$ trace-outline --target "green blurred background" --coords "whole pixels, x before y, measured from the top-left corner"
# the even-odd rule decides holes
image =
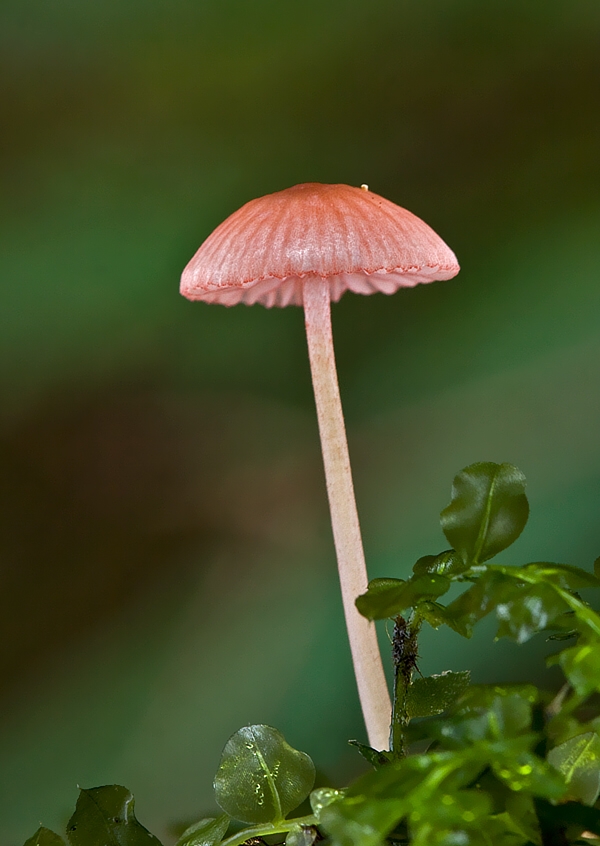
[[[139,819],[167,840],[176,826],[213,810],[211,779],[227,736],[246,722],[270,722],[314,757],[324,782],[339,783],[361,768],[346,738],[364,738],[343,627],[300,310],[192,305],[177,295],[180,270],[216,224],[247,200],[304,181],[363,183],[422,217],[453,247],[463,268],[456,280],[399,292],[395,297],[346,295],[334,309],[334,333],[370,575],[406,575],[416,557],[445,548],[437,520],[456,470],[476,460],[512,461],[529,477],[532,517],[513,559],[552,559],[588,567],[600,551],[598,516],[600,485],[600,3],[589,0],[88,0],[1,0],[0,13],[2,132],[0,136],[1,214],[0,643],[0,843],[18,846],[40,823],[62,829],[81,786],[118,782],[135,791]],[[473,667],[476,680],[532,679],[545,644],[494,645],[489,624],[468,644],[444,631],[423,638],[422,672]]]

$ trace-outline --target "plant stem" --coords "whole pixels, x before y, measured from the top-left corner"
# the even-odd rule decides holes
[[[248,840],[265,836],[276,834],[286,833],[298,826],[314,826],[318,824],[315,815],[309,815],[307,816],[289,820],[282,820],[281,823],[274,823],[258,824],[244,829],[234,834],[222,841],[221,846],[240,846]]]
[[[304,280],[303,295],[308,346],[332,524],[346,623],[360,700],[370,745],[377,750],[387,749],[391,711],[391,703],[381,660],[374,623],[368,621],[359,614],[355,605],[356,598],[367,590],[368,581],[353,487],[347,442],[335,363],[331,323],[329,283],[315,276]]]
[[[395,619],[392,641],[392,649],[394,668],[394,681],[392,715],[390,734],[390,748],[398,758],[405,756],[406,752],[404,735],[406,728],[410,720],[407,707],[407,697],[412,678],[413,671],[416,667],[417,653],[417,641],[420,625],[410,625],[403,617],[399,616]]]

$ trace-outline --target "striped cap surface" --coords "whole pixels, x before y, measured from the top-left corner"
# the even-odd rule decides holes
[[[305,183],[250,201],[222,222],[200,247],[183,272],[180,291],[188,299],[232,305],[242,302],[248,304],[259,303],[268,306],[302,305],[303,280],[313,277],[329,280],[331,300],[337,301],[347,289],[362,294],[382,292],[390,295],[402,287],[452,278],[460,271],[455,255],[439,236],[417,216],[367,189],[340,184]]]

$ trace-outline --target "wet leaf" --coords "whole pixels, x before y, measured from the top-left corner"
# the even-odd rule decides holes
[[[535,575],[540,582],[552,584],[567,590],[576,590],[600,587],[600,578],[582,569],[570,565],[556,564],[545,562],[532,562],[519,569],[528,577]]]
[[[455,672],[447,671],[439,675],[415,679],[409,687],[407,693],[407,713],[410,718],[434,716],[443,712],[453,705],[464,692],[469,683],[470,671]]]
[[[139,823],[134,814],[134,798],[130,791],[120,785],[111,785],[88,789],[81,789],[75,811],[67,825],[67,835],[72,846],[136,846],[160,846],[158,839]]]
[[[523,846],[530,841],[535,842],[511,816],[506,812],[498,814],[491,815],[480,821],[479,829],[486,839],[482,837],[481,846],[489,846],[490,842],[497,846]],[[542,846],[541,839],[538,839],[536,846]]]
[[[549,584],[540,583],[532,585],[524,584],[517,587],[514,592],[512,598],[507,597],[496,605],[496,616],[499,622],[496,638],[509,637],[520,644],[529,640],[532,636],[541,631],[559,624],[560,620],[570,610],[564,601]]]
[[[516,792],[511,792],[505,799],[506,814],[510,819],[509,827],[512,825],[517,833],[525,837],[526,841],[533,843],[536,846],[542,846],[542,841],[539,823],[537,816],[533,799],[531,795]]]
[[[413,810],[408,817],[409,826],[411,834],[411,842],[420,846],[426,846],[433,841],[440,844],[450,842],[460,833],[460,843],[464,842],[465,835],[468,842],[473,842],[470,836],[471,832],[475,837],[491,811],[491,799],[485,792],[473,790],[458,790],[453,792],[444,792],[425,807]]]
[[[320,821],[320,816],[324,808],[339,800],[343,797],[344,792],[340,790],[332,788],[317,788],[311,792],[309,799],[312,811],[316,818]]]
[[[488,716],[493,727],[493,731],[499,739],[516,737],[530,731],[532,720],[532,704],[528,699],[515,692],[505,696],[496,696],[488,709]]]
[[[230,819],[228,815],[224,814],[217,818],[209,818],[203,819],[188,828],[182,835],[177,842],[176,846],[213,846],[220,843],[225,836],[230,823]]]
[[[563,778],[545,762],[531,752],[519,751],[510,743],[497,744],[498,753],[491,762],[492,769],[497,778],[501,781],[512,791],[519,793],[530,792],[537,796],[553,800],[561,799],[565,793],[565,787]]]
[[[420,813],[423,820],[431,808],[440,804],[443,796],[453,794],[469,784],[486,765],[485,761],[479,762],[472,750],[456,753],[445,752],[411,756],[368,773],[351,785],[343,798],[323,810],[322,821],[325,831],[336,845],[349,846],[378,846],[405,818],[411,825],[418,822],[416,815]]]
[[[524,475],[514,465],[484,462],[471,465],[460,472],[454,479],[451,502],[441,513],[441,523],[443,531],[452,547],[456,550],[467,565],[478,564],[490,559],[513,543],[520,535],[528,519],[529,508],[525,492],[526,481]]]
[[[279,822],[308,796],[314,784],[315,774],[314,764],[309,756],[292,748],[277,730],[265,725],[253,725],[241,729],[232,736],[226,744],[214,783],[216,799],[220,807],[230,816],[247,823]]]
[[[402,814],[397,800],[392,799],[378,800],[367,799],[363,797],[360,801],[349,802],[343,801],[337,802],[323,809],[320,822],[326,834],[330,835],[332,843],[336,846],[381,846],[383,840],[396,826]]]
[[[467,637],[472,635],[475,624],[496,609],[496,605],[511,601],[514,597],[519,588],[518,582],[500,572],[489,569],[485,569],[474,584],[446,607],[446,622],[459,633]]]
[[[442,552],[435,556],[425,556],[419,559],[413,567],[413,574],[418,575],[435,574],[445,576],[449,578],[462,574],[468,567],[454,549],[450,549]]]
[[[451,749],[464,748],[481,741],[503,744],[515,754],[520,750],[527,751],[538,737],[530,732],[532,712],[530,703],[517,695],[503,697],[497,695],[488,705],[467,709],[459,703],[459,713],[441,720],[432,722],[429,728],[431,734],[443,745]]]
[[[438,741],[443,748],[456,751],[464,749],[482,741],[490,739],[490,724],[489,715],[484,712],[474,712],[467,715],[450,716],[438,721],[431,722],[429,726],[429,735]]]
[[[370,582],[366,593],[358,597],[356,601],[356,606],[360,613],[368,619],[372,620],[396,617],[424,600],[435,599],[446,592],[450,586],[450,581],[446,577],[433,574],[414,576],[407,581],[392,579],[375,579]]]
[[[586,696],[600,689],[600,643],[595,639],[586,638],[579,641],[577,645],[563,650],[547,659],[548,665],[559,664],[570,683],[579,695]]]
[[[317,840],[318,834],[317,829],[312,826],[297,826],[290,830],[285,841],[285,846],[311,846]]]
[[[569,629],[573,626],[573,617],[570,607],[565,599],[565,594],[546,581],[542,575],[536,575],[533,583],[527,580],[532,575],[524,568],[501,567],[492,565],[485,568],[471,587],[445,608],[445,622],[460,633],[470,636],[476,623],[494,610],[499,622],[497,637],[509,637],[522,644],[537,633],[550,628]]]
[[[502,700],[508,698],[512,699],[516,697],[524,702],[530,711],[532,707],[539,699],[539,691],[533,684],[514,684],[496,685],[488,684],[470,685],[461,696],[457,704],[456,710],[460,713],[472,710],[489,710],[496,706],[496,700]]]
[[[459,625],[458,621],[453,620],[451,616],[447,613],[447,608],[441,604],[436,602],[426,600],[419,604],[419,616],[433,628],[438,629],[443,623],[453,628]]]
[[[594,732],[588,732],[571,738],[552,749],[547,755],[547,759],[550,764],[562,773],[569,788],[568,795],[569,799],[582,802],[587,805],[593,805],[598,797],[600,790],[600,737]]]
[[[61,837],[53,831],[45,827],[41,826],[25,843],[24,846],[65,846],[65,843],[62,837]]]

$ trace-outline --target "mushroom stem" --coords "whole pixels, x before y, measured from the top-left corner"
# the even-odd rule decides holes
[[[335,364],[331,323],[329,282],[319,277],[310,276],[303,282],[303,298],[309,355],[322,449],[334,540],[337,557],[343,604],[358,690],[370,745],[377,750],[388,749],[391,714],[391,702],[382,664],[374,623],[368,621],[359,614],[355,605],[356,598],[366,590],[368,581],[354,492],[345,428]]]

